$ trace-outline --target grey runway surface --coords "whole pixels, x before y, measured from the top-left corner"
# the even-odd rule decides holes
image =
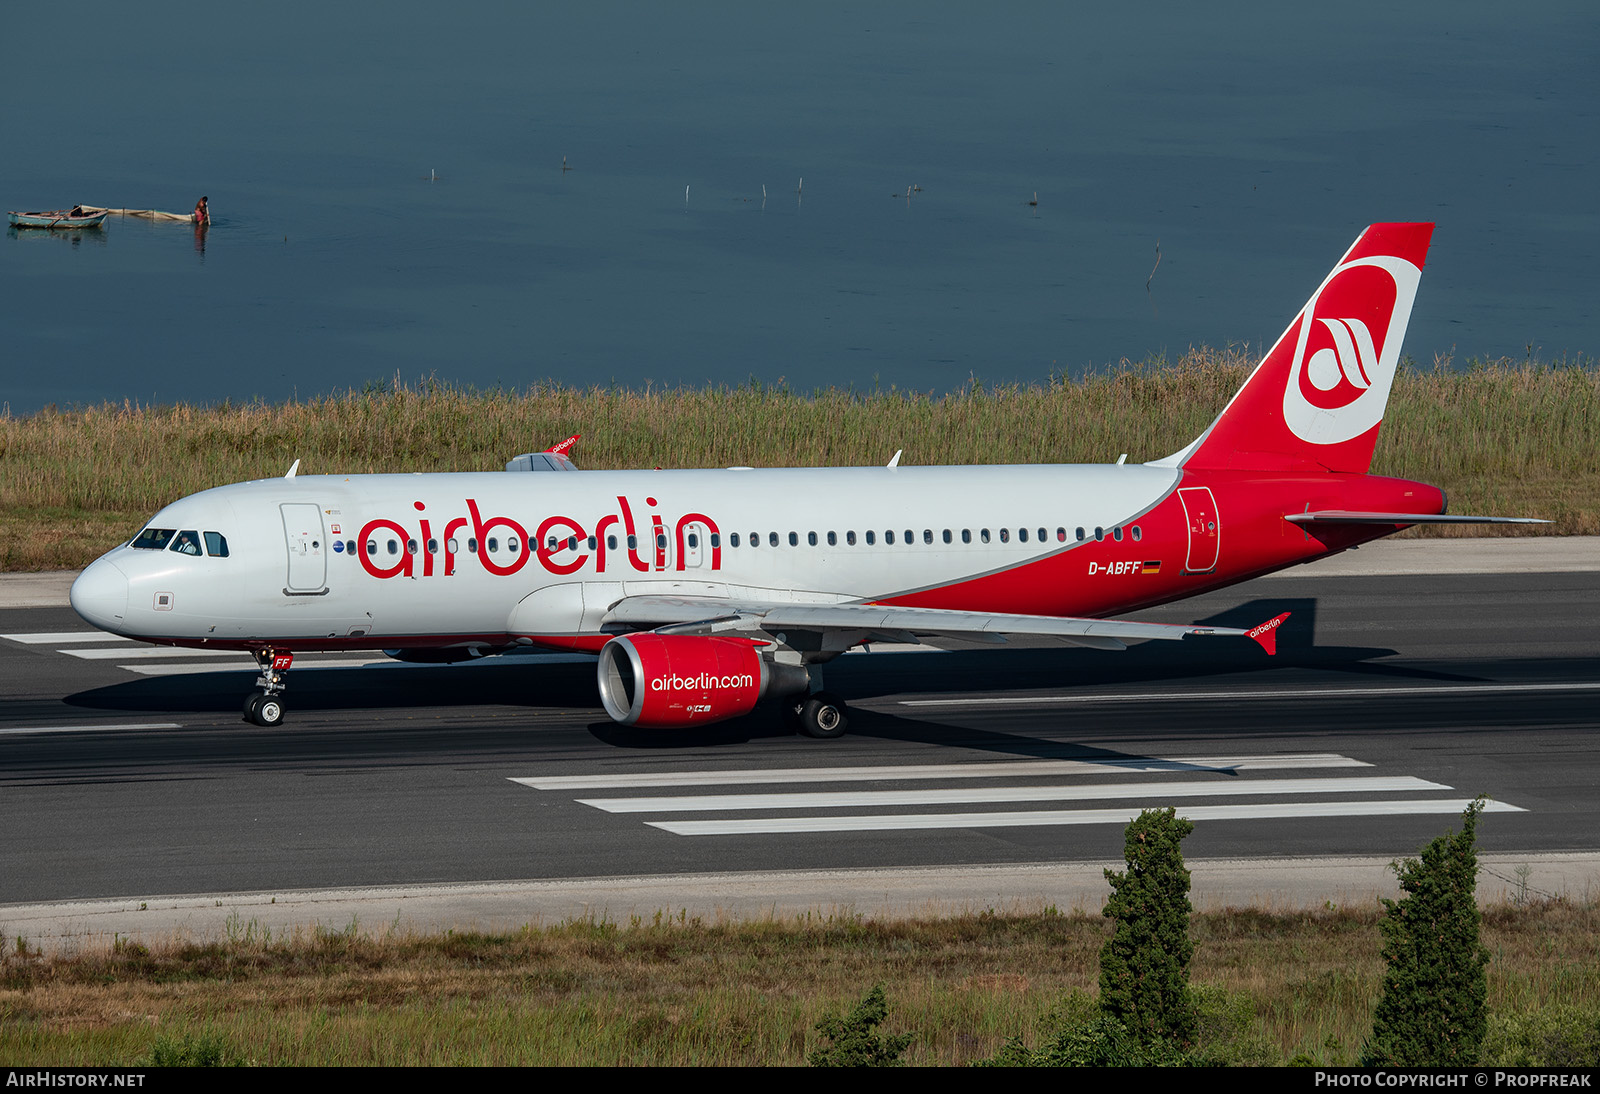
[[[591,663],[578,658],[505,658],[465,667],[354,664],[336,657],[292,672],[288,723],[272,731],[242,723],[238,707],[254,676],[243,661],[164,651],[94,635],[68,610],[49,606],[0,611],[0,916],[45,931],[42,903],[75,901],[80,926],[174,893],[166,923],[201,925],[271,901],[211,894],[280,894],[308,916],[387,918],[410,906],[426,924],[681,906],[741,911],[1064,899],[1100,887],[1098,864],[1120,857],[1122,824],[1142,807],[1174,805],[1199,823],[1184,849],[1205,893],[1203,862],[1236,864],[1216,899],[1253,892],[1284,900],[1383,889],[1383,864],[1453,825],[1463,803],[1481,793],[1494,799],[1479,841],[1509,885],[1519,863],[1537,864],[1535,891],[1586,891],[1600,853],[1600,571],[1456,574],[1443,562],[1434,573],[1279,576],[1141,614],[1138,619],[1239,624],[1293,611],[1274,659],[1241,639],[1150,644],[1121,654],[1054,648],[852,654],[829,669],[829,686],[853,704],[851,735],[830,743],[790,736],[771,712],[682,736],[616,728],[598,708]]]

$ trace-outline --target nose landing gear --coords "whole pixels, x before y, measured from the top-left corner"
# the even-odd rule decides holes
[[[254,689],[245,700],[243,711],[244,720],[262,727],[275,727],[282,723],[284,712],[281,694],[286,688],[285,676],[292,664],[293,653],[281,652],[268,648],[253,651],[261,672]]]

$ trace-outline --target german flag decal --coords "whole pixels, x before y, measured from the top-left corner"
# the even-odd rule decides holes
[[[1159,574],[1162,565],[1160,560],[1147,560],[1142,562],[1140,572],[1143,574]]]

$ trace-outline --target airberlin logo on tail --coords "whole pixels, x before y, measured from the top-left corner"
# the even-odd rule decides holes
[[[1382,418],[1421,272],[1416,265],[1394,256],[1372,256],[1350,261],[1335,269],[1297,319],[1295,352],[1284,394],[1284,420],[1292,432],[1302,440],[1316,444],[1337,444],[1356,438],[1376,426]]]

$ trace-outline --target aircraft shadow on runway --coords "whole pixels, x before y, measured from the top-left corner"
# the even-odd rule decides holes
[[[1385,648],[1315,645],[1316,598],[1251,600],[1200,622],[1215,626],[1246,627],[1287,609],[1293,614],[1279,632],[1277,656],[1269,657],[1249,639],[1190,639],[1180,642],[1150,642],[1118,653],[1066,646],[980,646],[935,654],[883,652],[840,659],[827,668],[828,686],[850,701],[906,692],[941,694],[968,692],[987,694],[1069,688],[1075,693],[1177,680],[1277,672],[1293,668],[1387,676],[1444,678],[1445,674],[1414,668],[1371,664],[1396,652]],[[526,665],[402,666],[303,669],[290,675],[289,710],[318,711],[495,705],[584,710],[598,706],[593,663],[545,662],[529,656]],[[236,671],[145,678],[67,695],[65,703],[84,708],[138,712],[225,713],[239,708],[249,688],[248,676]],[[603,722],[595,726],[596,735],[619,745],[710,743],[766,734],[751,717],[689,733],[643,733]]]

